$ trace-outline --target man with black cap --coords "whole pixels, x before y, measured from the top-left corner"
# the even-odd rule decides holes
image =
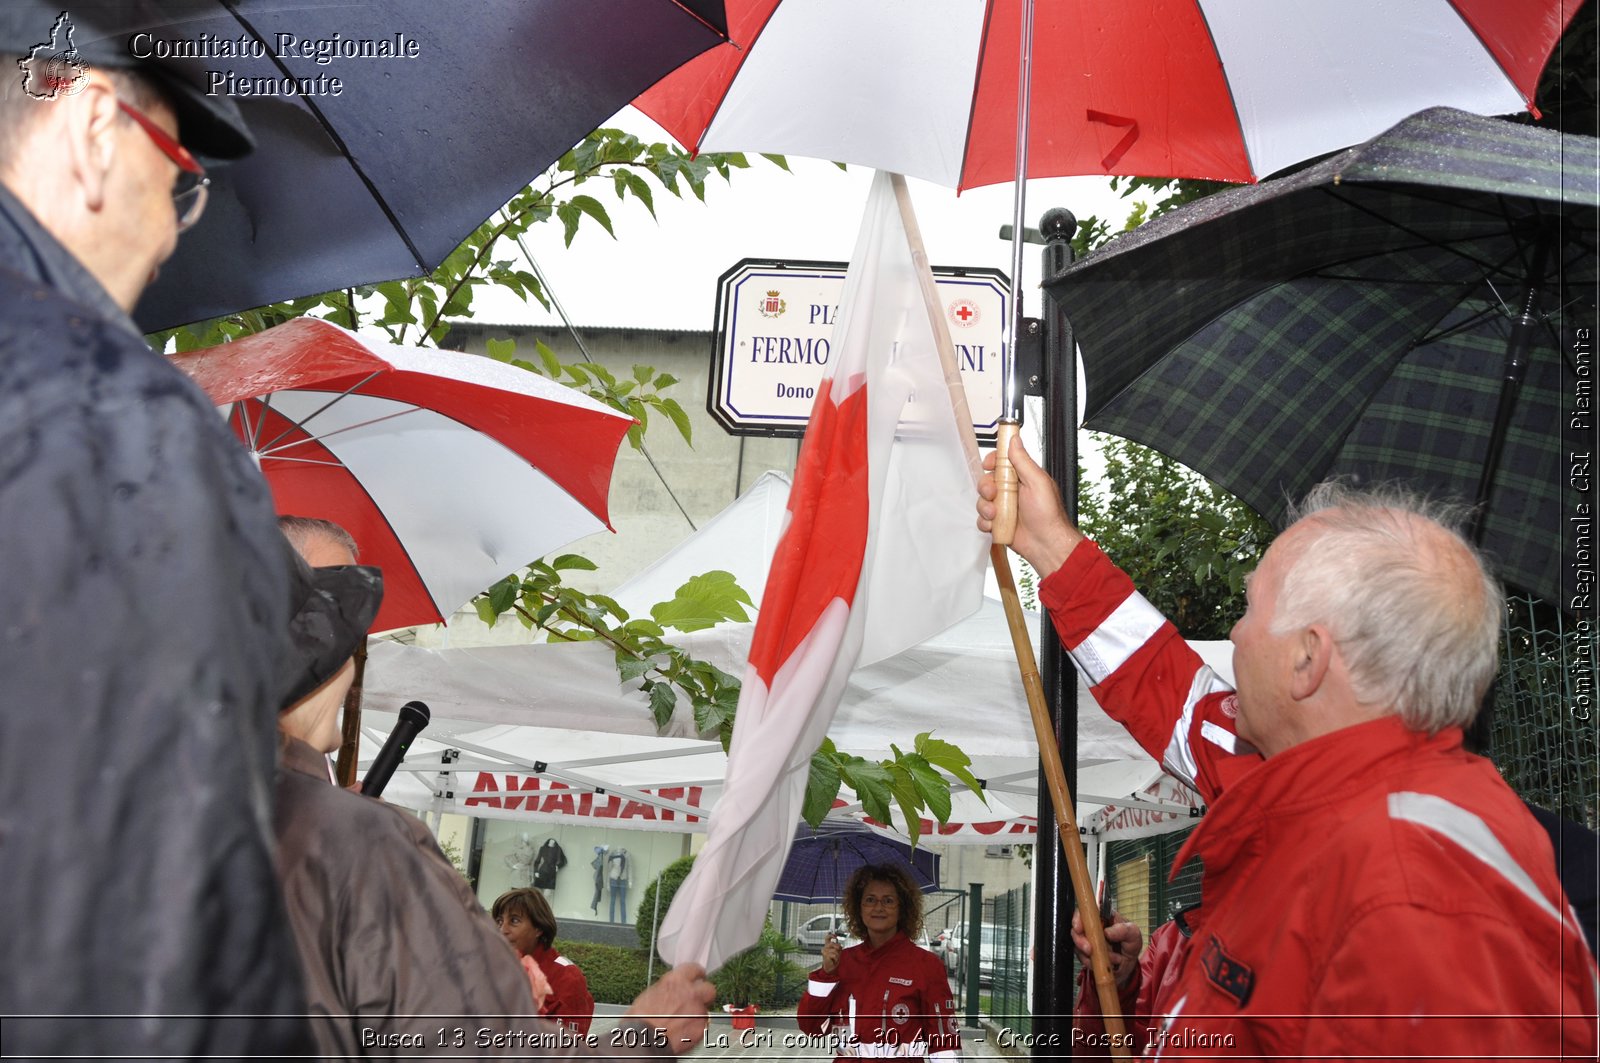
[[[313,625],[333,636],[307,643],[305,625],[296,625],[295,639],[323,681],[315,690],[285,708],[279,719],[284,750],[277,785],[278,866],[305,973],[310,1016],[320,1054],[326,1058],[351,1058],[409,1048],[408,1055],[508,1054],[617,1060],[680,1053],[701,1042],[713,989],[698,966],[677,967],[644,991],[623,1018],[624,1030],[604,1044],[586,1040],[537,1015],[527,977],[513,950],[483,910],[467,881],[449,864],[424,821],[387,803],[338,788],[325,758],[342,744],[338,713],[352,682],[352,655],[378,610],[383,586],[377,570],[357,566],[357,544],[345,529],[325,519],[285,515],[279,524],[300,555],[314,567],[330,608]]]
[[[85,0],[66,11],[31,0],[6,0],[0,7],[0,558],[0,889],[7,921],[0,938],[0,1006],[7,1053],[18,1055],[221,1056],[299,1052],[309,1046],[300,979],[272,868],[270,806],[278,705],[310,688],[304,664],[287,655],[289,620],[312,594],[311,575],[276,531],[268,488],[201,392],[145,345],[127,312],[205,205],[205,173],[196,155],[222,160],[246,154],[252,142],[230,100],[207,96],[169,66],[136,62],[116,32],[148,4]]]

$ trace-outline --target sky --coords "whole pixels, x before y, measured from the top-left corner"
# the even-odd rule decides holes
[[[575,325],[709,330],[713,323],[717,277],[742,258],[849,260],[873,170],[792,157],[790,174],[754,155],[750,170],[734,171],[732,183],[709,179],[704,205],[687,192],[681,201],[653,184],[656,220],[634,199],[617,204],[609,180],[584,187],[605,205],[617,235],[616,241],[587,219],[570,248],[564,248],[562,226],[554,221],[535,227],[526,240],[542,274]],[[997,232],[1013,218],[1013,184],[967,190],[959,196],[952,190],[911,178],[909,184],[931,263],[937,266],[988,267],[1011,273],[1011,247]],[[1065,207],[1081,218],[1093,213],[1121,221],[1131,207],[1102,178],[1060,178],[1028,183],[1025,222],[1032,228],[1051,207]],[[477,295],[476,319],[488,323],[560,324],[556,315],[503,292]],[[1023,247],[1025,313],[1038,315],[1040,246]],[[641,113],[629,108],[609,122],[650,142],[671,140],[670,136]]]

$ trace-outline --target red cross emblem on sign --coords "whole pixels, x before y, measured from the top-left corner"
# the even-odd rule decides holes
[[[977,306],[973,301],[966,299],[960,299],[949,305],[949,316],[952,322],[958,326],[965,328],[970,328],[976,325],[981,315]]]

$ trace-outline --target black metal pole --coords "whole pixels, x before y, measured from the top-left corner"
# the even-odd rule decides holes
[[[1487,509],[1510,421],[1527,367],[1527,354],[1534,332],[1539,326],[1538,304],[1550,248],[1553,242],[1552,226],[1548,221],[1541,229],[1533,249],[1521,312],[1513,324],[1507,342],[1502,385],[1476,498],[1476,508],[1472,518],[1472,539],[1481,545],[1487,519]]]
[[[963,951],[961,977],[966,987],[966,1025],[971,1028],[980,1028],[979,989],[982,936],[983,883],[969,883],[970,906],[962,945]]]
[[[1057,843],[1058,830],[1047,783],[1040,774],[1035,862],[1039,887],[1034,912],[1034,978],[1032,1008],[1035,1056],[1071,1056],[1072,1009],[1076,994],[1070,927],[1074,895],[1066,862]],[[1044,295],[1041,317],[1045,331],[1042,367],[1046,379],[1043,430],[1044,468],[1059,483],[1069,518],[1077,519],[1078,458],[1076,433],[1077,403],[1075,346],[1069,324],[1052,297]],[[1046,616],[1042,619],[1039,658],[1041,680],[1051,711],[1069,793],[1077,794],[1076,673]],[[1039,225],[1046,239],[1043,256],[1043,280],[1047,283],[1072,263],[1071,240],[1077,224],[1071,212],[1057,208],[1046,212]]]

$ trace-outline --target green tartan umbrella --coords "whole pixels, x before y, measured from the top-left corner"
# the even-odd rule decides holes
[[[1121,236],[1046,284],[1073,323],[1087,381],[1086,426],[1151,445],[1214,480],[1281,527],[1288,502],[1331,474],[1369,482],[1399,480],[1435,495],[1482,503],[1480,539],[1508,583],[1563,604],[1562,576],[1572,577],[1577,537],[1562,530],[1571,507],[1568,454],[1592,449],[1599,141],[1436,108],[1413,116],[1375,139],[1291,175],[1209,196]],[[1588,423],[1571,423],[1587,394]]]

